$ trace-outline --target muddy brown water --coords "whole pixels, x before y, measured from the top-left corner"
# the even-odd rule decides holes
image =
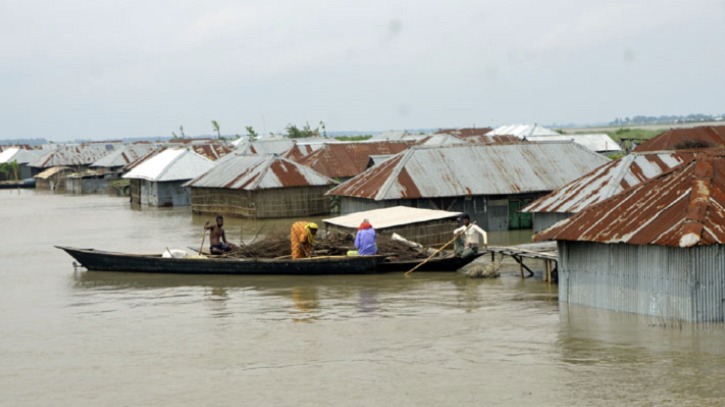
[[[195,405],[318,406],[725,406],[725,330],[719,325],[702,326],[660,323],[656,320],[557,304],[557,290],[535,278],[520,280],[517,267],[504,267],[500,280],[468,279],[457,273],[417,273],[406,279],[402,275],[306,277],[185,276],[91,272],[74,268],[70,256],[52,246],[65,245],[137,252],[152,252],[200,245],[204,217],[192,216],[188,208],[134,210],[123,197],[57,195],[24,190],[1,190],[0,294],[0,406],[191,406]],[[232,240],[265,229],[286,228],[290,220],[260,223],[227,218],[227,230]],[[491,234],[491,244],[517,243],[528,236],[520,234]]]

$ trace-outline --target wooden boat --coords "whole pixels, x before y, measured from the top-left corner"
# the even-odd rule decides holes
[[[282,275],[324,275],[369,274],[377,272],[376,265],[382,260],[382,256],[327,256],[293,260],[288,258],[284,259],[244,259],[224,257],[188,257],[182,258],[164,257],[160,255],[146,255],[112,252],[93,249],[84,249],[56,246],[77,260],[81,265],[89,270],[98,271],[193,274]]]
[[[423,272],[427,271],[438,272],[450,272],[455,271],[472,262],[484,254],[486,252],[480,252],[464,259],[457,256],[433,257],[424,264],[415,270],[415,272]],[[378,272],[405,272],[415,267],[426,259],[407,260],[405,261],[391,260],[387,258],[377,265]]]

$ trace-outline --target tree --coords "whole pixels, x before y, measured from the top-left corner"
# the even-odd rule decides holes
[[[320,121],[319,124],[320,128],[322,129],[323,137],[327,138],[326,127],[324,121]]]
[[[216,120],[212,120],[211,123],[213,127],[213,130],[217,133],[218,137],[218,139],[221,139],[220,130],[220,128],[218,123]]]
[[[0,164],[0,173],[4,174],[5,179],[19,181],[19,166],[16,160],[11,162]]]
[[[319,136],[320,132],[319,128],[312,129],[308,122],[306,122],[305,126],[301,129],[295,125],[289,123],[286,129],[287,131],[287,137],[292,139],[301,138],[314,137]]]
[[[258,135],[252,126],[246,126],[247,134],[247,135],[249,142],[253,142],[257,140],[258,139]]]

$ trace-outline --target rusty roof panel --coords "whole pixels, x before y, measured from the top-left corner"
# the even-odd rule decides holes
[[[658,153],[633,153],[614,161],[609,162],[553,192],[535,201],[524,209],[523,212],[546,213],[550,212],[561,213],[576,213],[591,205],[617,194],[626,189],[637,185],[677,166],[684,162],[684,157],[692,153],[682,152],[660,152]]]
[[[379,200],[427,197],[448,197],[472,195],[501,195],[517,193],[550,191],[605,163],[608,159],[570,142],[541,144],[532,143],[497,145],[476,145],[470,144],[440,147],[413,147],[333,189],[330,194]]]
[[[725,126],[697,126],[699,127],[671,129],[637,146],[633,151],[638,152],[648,152],[668,150],[672,150],[689,149],[697,147],[725,147]]]
[[[192,187],[217,188],[251,190],[291,187],[334,185],[334,181],[310,169],[285,158],[273,155],[247,155],[236,152],[231,154],[218,162],[214,168],[197,178],[185,184]]]
[[[347,178],[355,176],[365,171],[369,163],[370,155],[396,154],[406,149],[411,144],[403,141],[379,141],[377,142],[351,143],[343,143],[325,144],[323,147],[299,160],[300,163],[314,170],[331,178]]]
[[[535,240],[553,240],[586,241],[605,243],[622,243],[638,245],[658,245],[678,247],[689,247],[697,245],[725,244],[725,149],[698,152],[690,156],[682,164],[662,174],[588,208],[536,235]]]

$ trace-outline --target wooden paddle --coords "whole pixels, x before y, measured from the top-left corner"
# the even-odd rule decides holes
[[[199,251],[200,254],[203,253],[203,249],[206,233],[206,224],[203,228],[203,232],[201,244]]]
[[[469,223],[465,230],[456,234],[453,239],[452,239],[437,250],[422,262],[417,265],[408,271],[403,274],[407,276],[414,271],[426,263],[432,258],[443,250],[451,244],[469,229],[474,223]]]

